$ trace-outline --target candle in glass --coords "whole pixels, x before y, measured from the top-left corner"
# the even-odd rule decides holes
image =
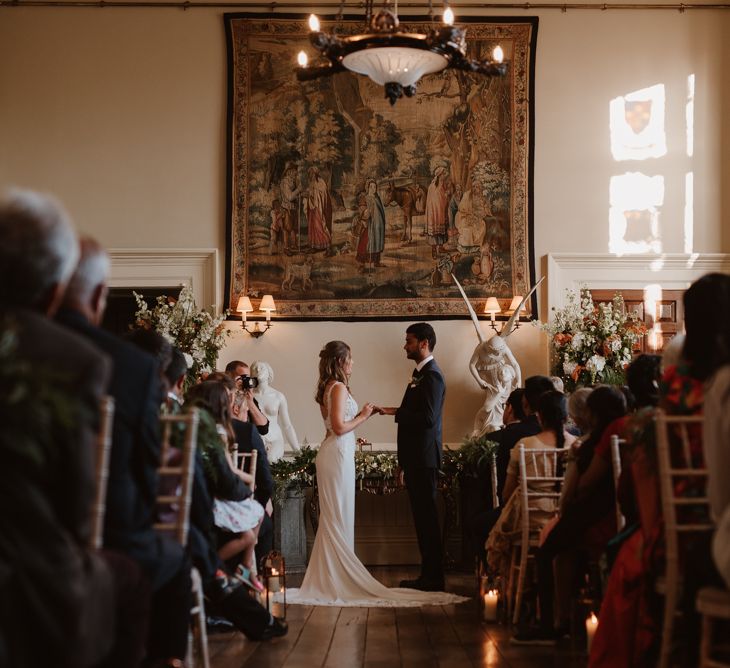
[[[269,587],[270,591],[275,592],[280,592],[280,581],[279,574],[277,569],[272,569],[271,574],[268,580]]]
[[[493,589],[484,594],[484,606],[483,617],[485,621],[497,621],[498,590]]]
[[[590,616],[586,619],[585,624],[587,640],[587,650],[588,654],[590,654],[592,642],[598,625],[598,619],[595,613],[591,612]]]

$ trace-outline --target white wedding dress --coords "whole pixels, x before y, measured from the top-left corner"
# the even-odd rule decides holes
[[[412,589],[387,588],[371,576],[354,552],[355,486],[355,457],[356,441],[354,430],[338,437],[332,430],[330,415],[330,399],[333,383],[324,398],[328,417],[324,419],[327,432],[316,457],[316,467],[320,509],[319,524],[311,556],[301,588],[287,590],[287,603],[317,605],[361,607],[413,607],[427,605],[441,605],[466,601],[466,598],[442,592],[423,592]],[[357,413],[359,407],[348,393],[345,409],[344,421],[351,421]]]

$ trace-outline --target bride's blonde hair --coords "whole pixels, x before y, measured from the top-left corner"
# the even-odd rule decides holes
[[[319,354],[320,359],[319,364],[319,378],[316,392],[315,399],[318,404],[323,405],[325,389],[328,382],[334,380],[342,382],[349,388],[348,379],[344,370],[344,366],[351,354],[351,349],[347,344],[341,341],[330,341],[323,348]]]

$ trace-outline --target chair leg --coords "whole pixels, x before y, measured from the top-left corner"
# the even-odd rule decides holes
[[[506,589],[507,611],[507,620],[511,619],[514,602],[513,593],[514,589],[514,575],[516,568],[516,554],[517,548],[513,545],[511,548],[509,565],[508,570],[508,576]]]
[[[191,664],[196,655],[200,658],[203,668],[210,668],[207,634],[206,619],[202,586],[202,582],[199,572],[193,567],[191,574],[193,585],[193,591],[194,601],[192,625],[197,628],[196,638],[198,647],[196,652],[194,648],[189,648],[189,660]]]
[[[517,579],[517,590],[515,598],[515,605],[513,613],[513,624],[516,625],[518,624],[521,607],[526,569],[529,547],[529,542],[523,541],[520,557],[520,562],[519,571]]]
[[[677,587],[677,573],[671,571],[668,567],[666,575],[666,591],[660,654],[658,668],[670,668],[671,663],[671,659],[674,621],[675,617],[678,594]]]
[[[712,640],[712,635],[713,627],[712,618],[706,614],[702,614],[702,634],[700,648],[700,661],[699,668],[707,668],[710,664],[710,651]]]

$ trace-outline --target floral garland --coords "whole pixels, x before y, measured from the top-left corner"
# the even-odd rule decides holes
[[[572,391],[577,387],[599,383],[614,384],[624,384],[625,370],[631,360],[634,347],[646,332],[646,328],[635,313],[628,313],[621,294],[616,294],[611,303],[594,304],[590,291],[584,287],[578,293],[569,290],[566,307],[554,309],[552,321],[548,323],[539,323],[539,327],[548,333],[550,338],[553,366],[553,373],[563,379],[567,391]]]
[[[138,308],[135,317],[135,327],[156,330],[184,353],[189,369],[187,384],[193,384],[203,374],[212,372],[216,367],[218,355],[230,333],[223,325],[229,312],[227,310],[217,317],[213,317],[208,311],[196,309],[192,288],[183,285],[178,299],[168,296],[158,296],[155,306],[150,309],[141,294],[133,292]]]
[[[316,475],[315,461],[318,450],[306,445],[291,459],[281,459],[271,464],[271,472],[275,482],[274,499],[281,499],[288,490],[300,491],[313,486]],[[396,454],[387,452],[369,452],[357,451],[355,455],[355,475],[361,489],[367,488],[382,492],[393,491],[398,485],[400,470]],[[442,467],[442,485],[450,486],[456,483],[461,475],[476,475],[477,468],[481,467],[497,446],[494,442],[483,437],[476,439],[467,438],[459,450],[444,449]]]

